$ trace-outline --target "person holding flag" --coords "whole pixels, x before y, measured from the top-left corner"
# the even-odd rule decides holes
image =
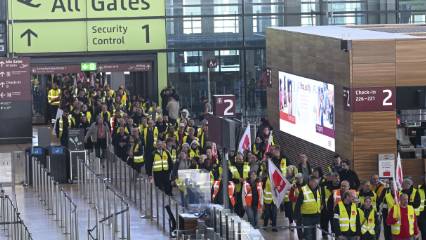
[[[286,193],[291,188],[291,184],[288,181],[282,174],[280,170],[274,162],[270,159],[268,159],[268,176],[265,183],[264,194],[264,227],[267,227],[269,219],[272,221],[272,227],[273,227],[272,231],[277,232],[276,225],[277,214],[277,210],[283,201]]]
[[[303,186],[300,193],[299,193],[294,212],[296,216],[294,217],[300,221],[304,227],[307,227],[303,229],[303,239],[310,240],[316,240],[316,225],[320,224],[320,217],[321,209],[323,208],[320,188],[318,187],[319,183],[319,179],[314,176],[309,176],[308,184]]]
[[[409,197],[406,193],[402,193],[399,199],[399,204],[395,204],[390,210],[386,220],[386,223],[391,226],[392,239],[397,240],[415,239],[418,235],[417,217],[416,217],[414,208],[409,204]]]
[[[384,235],[385,240],[390,240],[392,239],[391,228],[386,222],[387,217],[389,212],[398,201],[398,197],[399,193],[396,186],[395,181],[391,180],[391,181],[388,188],[385,189],[387,190],[382,191],[382,196],[380,196],[379,201],[383,203],[381,205],[380,207],[383,219],[383,223]]]

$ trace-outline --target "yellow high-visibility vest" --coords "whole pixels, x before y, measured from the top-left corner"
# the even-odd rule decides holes
[[[355,203],[351,203],[351,209],[350,214],[348,214],[345,206],[342,200],[338,203],[339,211],[339,215],[333,217],[339,220],[339,225],[341,233],[348,232],[350,229],[352,232],[356,232],[356,228],[357,208]]]
[[[420,200],[420,205],[418,209],[419,213],[423,212],[425,208],[425,202],[426,198],[425,194],[425,190],[419,186],[418,190],[420,198],[421,202]]]
[[[142,155],[135,155],[133,156],[134,160],[133,158],[134,163],[140,164],[144,163],[144,156]],[[133,153],[139,153],[140,147],[140,145],[139,144],[135,144],[133,148]]]
[[[153,172],[168,171],[169,168],[168,163],[168,159],[169,155],[167,151],[163,150],[162,153],[161,153],[157,151],[154,152],[153,165]]]
[[[273,200],[271,189],[271,184],[269,178],[268,178],[265,185],[263,196],[263,200],[265,204],[272,204]]]
[[[282,173],[283,176],[286,176],[287,168],[287,162],[286,158],[282,158],[280,162],[280,169]]]
[[[306,185],[302,187],[302,192],[304,196],[303,203],[301,206],[301,213],[304,214],[317,214],[321,212],[321,197],[319,189],[317,192],[317,197],[315,200],[315,196],[311,189],[310,189],[308,185]]]
[[[398,205],[394,205],[393,208],[393,218],[398,220],[395,224],[391,225],[391,231],[392,235],[399,235],[400,233],[401,223],[401,219],[400,206]],[[415,212],[414,208],[410,205],[407,206],[408,212],[409,232],[410,236],[413,236],[414,234],[414,226],[415,216]]]
[[[59,89],[50,89],[48,93],[48,103],[53,106],[59,106],[60,102],[60,98],[61,90]]]
[[[367,233],[370,233],[371,235],[375,235],[375,214],[376,212],[374,208],[371,209],[369,216],[366,217],[364,211],[361,209],[359,209],[360,218],[361,228],[361,234],[363,235]]]
[[[153,131],[154,145],[156,145],[158,138],[158,129],[159,128],[155,127],[154,126]],[[148,127],[147,127],[143,129],[145,144],[147,144],[147,139]]]
[[[61,138],[63,134],[64,127],[62,126],[64,126],[63,122],[63,118],[62,116],[59,120],[59,138]],[[68,116],[68,128],[72,128],[75,124],[75,121],[71,114],[69,115]]]

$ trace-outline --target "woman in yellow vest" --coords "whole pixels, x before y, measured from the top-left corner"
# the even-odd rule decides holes
[[[392,239],[413,239],[417,237],[419,232],[417,225],[417,220],[414,208],[409,204],[409,196],[404,193],[400,195],[400,200],[399,204],[395,204],[390,211],[387,217],[386,221],[388,225],[392,225],[391,226]]]
[[[380,225],[379,224],[379,219],[376,211],[372,202],[372,200],[370,196],[366,196],[368,197],[365,197],[362,205],[358,210],[360,215],[361,233],[361,240],[376,240],[377,235],[379,232]]]
[[[140,173],[141,167],[143,166],[144,162],[144,147],[141,141],[136,139],[132,136],[129,137],[128,152],[128,157],[127,161],[129,165],[133,167],[136,171]]]

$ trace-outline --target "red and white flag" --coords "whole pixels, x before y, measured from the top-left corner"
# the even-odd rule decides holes
[[[251,151],[251,133],[250,126],[249,124],[244,132],[243,136],[241,138],[239,145],[238,150],[240,153],[244,153],[245,150]]]
[[[284,199],[286,192],[290,190],[291,186],[290,182],[283,176],[281,172],[271,160],[270,158],[268,162],[269,168],[268,166],[270,180],[271,184],[271,189],[273,200],[278,209]]]
[[[395,183],[396,181],[397,190],[401,190],[402,189],[403,177],[403,173],[401,161],[400,154],[398,153],[396,168],[395,173]]]

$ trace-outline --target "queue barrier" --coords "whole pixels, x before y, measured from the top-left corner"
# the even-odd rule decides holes
[[[1,231],[6,239],[17,240],[33,240],[32,236],[24,222],[21,218],[17,207],[13,200],[5,192],[0,185],[0,235]]]
[[[60,184],[56,181],[47,168],[44,167],[40,161],[35,158],[32,158],[32,179],[33,187],[41,203],[45,208],[49,215],[53,216],[55,221],[57,221],[62,233],[65,235],[69,235],[69,240],[78,240],[79,236],[78,213],[76,204]]]
[[[180,214],[188,213],[188,210],[179,200],[172,196],[166,194],[155,186],[153,181],[146,175],[138,172],[129,165],[114,154],[112,150],[109,150],[104,163],[99,167],[95,167],[106,171],[107,180],[133,204],[139,209],[142,218],[148,219],[156,223],[162,231],[177,239],[205,239],[260,240],[264,239],[260,232],[252,227],[250,223],[240,218],[235,214],[219,205],[210,205],[211,209],[205,210],[212,220],[208,223],[203,221],[199,221],[196,229],[179,229],[180,223]]]
[[[87,200],[88,204],[93,208],[88,210],[88,227],[87,232],[89,240],[118,239],[125,239],[130,240],[131,235],[130,230],[130,210],[129,205],[124,198],[108,181],[101,172],[99,168],[99,159],[94,159],[93,161],[89,161],[86,159],[77,159],[77,179],[79,192],[83,198]],[[92,227],[92,218],[94,218]],[[95,161],[98,161],[96,165]]]

